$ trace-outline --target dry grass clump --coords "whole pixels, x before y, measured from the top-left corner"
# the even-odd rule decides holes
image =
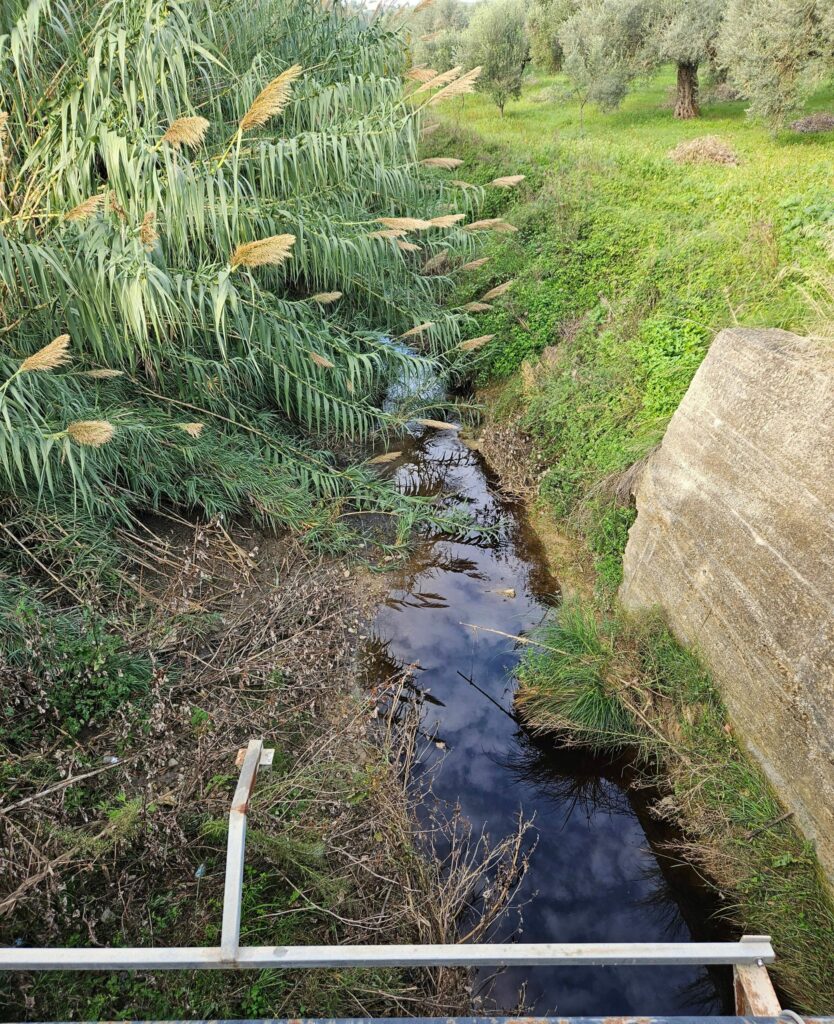
[[[667,154],[675,162],[681,164],[693,163],[700,164],[710,163],[714,164],[735,166],[739,164],[739,157],[728,143],[717,136],[708,135],[680,143]]]
[[[789,128],[794,131],[800,133],[817,133],[830,131],[834,130],[834,114],[826,112],[817,112],[810,115],[808,115],[790,123]]]

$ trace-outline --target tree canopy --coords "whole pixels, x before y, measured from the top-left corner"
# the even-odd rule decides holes
[[[526,27],[526,13],[523,0],[493,0],[493,2],[480,6],[473,16],[465,36],[462,50],[464,63],[468,66],[480,66],[482,70],[476,87],[491,97],[498,107],[502,116],[507,100],[520,97],[523,72],[530,59],[530,50]]]

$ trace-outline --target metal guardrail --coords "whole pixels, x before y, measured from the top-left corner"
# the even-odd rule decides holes
[[[239,946],[247,814],[259,769],[271,765],[274,751],[264,749],[262,740],[253,740],[237,756],[241,771],[230,810],[220,946],[213,947],[47,948],[0,948],[0,971],[247,969],[278,968],[480,966],[534,965],[561,966],[598,965],[733,965],[737,970],[760,970],[775,959],[769,936],[745,936],[738,942],[674,943],[548,943],[424,945],[252,946]]]

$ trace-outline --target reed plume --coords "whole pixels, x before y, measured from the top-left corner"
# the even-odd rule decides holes
[[[476,221],[465,226],[464,230],[470,231],[491,230],[501,233],[508,233],[517,232],[517,228],[500,218],[490,218]]]
[[[503,283],[487,291],[481,298],[482,301],[488,301],[498,297],[507,292],[514,282],[511,280]]]
[[[78,444],[87,447],[99,447],[109,442],[115,434],[115,427],[107,421],[101,420],[83,420],[70,423],[66,430],[66,434]]]
[[[431,221],[410,217],[384,217],[377,218],[377,222],[392,230],[403,232],[413,230],[419,230],[426,229],[432,226]]]
[[[372,238],[398,238],[404,236],[407,232],[403,229],[382,229],[384,230],[379,230],[369,233],[367,237]]]
[[[146,252],[150,252],[159,238],[159,234],[155,227],[155,213],[152,211],[147,211],[144,216],[139,231],[139,236],[144,248]]]
[[[104,368],[85,371],[82,375],[90,378],[103,380],[116,378],[123,375],[124,371],[116,369]]]
[[[421,334],[433,326],[433,322],[425,322],[408,330],[399,336],[400,339],[404,339]]]
[[[444,72],[437,74],[432,78],[422,83],[415,91],[414,95],[418,94],[431,89],[443,87],[454,81],[460,74],[462,70],[462,66],[456,66]]]
[[[18,373],[49,371],[69,362],[71,357],[68,351],[70,337],[67,333],[59,336],[36,352],[25,359],[21,364]]]
[[[206,118],[199,116],[180,117],[172,122],[161,138],[161,143],[167,143],[177,150],[182,146],[197,147],[202,143],[210,124]]]
[[[380,454],[369,460],[369,465],[383,464],[391,462],[401,457],[403,453],[400,451],[391,451]]]
[[[449,263],[449,257],[447,251],[443,250],[438,253],[425,262],[422,268],[423,273],[438,273],[444,269]]]
[[[494,178],[490,183],[491,185],[504,188],[510,188],[514,187],[524,180],[526,176],[522,174],[518,174]]]
[[[77,205],[65,214],[66,221],[81,221],[91,216],[99,210],[104,204],[106,197],[106,193],[100,192],[88,198]]]
[[[9,113],[6,111],[0,111],[0,145],[6,140],[8,133],[8,127]]]
[[[266,265],[280,265],[290,256],[292,247],[296,240],[294,235],[288,234],[282,234],[263,239],[238,245],[231,256],[231,265],[232,269],[242,266],[250,268]]]
[[[402,240],[398,240],[396,244],[399,249],[405,252],[415,252],[420,250],[420,246],[418,244],[411,242]]]
[[[463,221],[465,215],[461,213],[437,216],[431,219],[429,223],[434,227],[448,228],[458,224],[462,219]]]
[[[476,269],[486,264],[490,259],[490,257],[481,257],[462,265],[459,269],[464,271]]]
[[[455,80],[432,96],[428,103],[430,105],[435,105],[447,99],[472,93],[474,90],[476,82],[482,71],[482,67],[478,66]]]
[[[467,352],[476,350],[484,346],[495,337],[494,333],[466,340],[460,343],[459,348],[463,351]]]
[[[467,188],[475,188],[475,185],[464,180],[458,179],[452,179],[450,183],[458,187],[466,189]]]
[[[466,311],[474,313],[483,312],[490,310],[492,306],[482,301],[475,301],[464,304],[461,308]]]
[[[459,425],[443,421],[431,419],[417,419],[415,422],[420,425],[430,428],[441,430],[453,429],[455,430],[460,429]]]
[[[177,427],[193,438],[199,438],[203,431],[205,424],[201,422],[187,422],[183,423],[178,423]]]
[[[424,67],[416,67],[409,70],[406,75],[406,79],[423,83],[430,81],[439,74],[436,70]]]
[[[324,305],[332,303],[342,297],[343,293],[339,291],[334,291],[330,292],[322,292],[311,295],[310,300],[318,303]]]
[[[292,84],[302,73],[302,67],[296,64],[287,69],[271,81],[257,96],[241,120],[239,126],[241,131],[246,131],[256,127],[261,127],[271,118],[282,112],[289,103],[291,96]]]
[[[426,158],[420,161],[421,165],[442,169],[451,170],[460,166],[464,163],[463,159],[450,157],[434,157],[430,158]]]
[[[332,369],[336,366],[333,362],[318,353],[313,351],[309,351],[309,357],[319,367],[327,369]]]

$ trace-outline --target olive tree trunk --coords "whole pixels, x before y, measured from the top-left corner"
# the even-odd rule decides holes
[[[697,117],[700,112],[698,104],[698,63],[679,63],[677,67],[677,90],[675,110],[675,117],[682,119],[689,119]]]

